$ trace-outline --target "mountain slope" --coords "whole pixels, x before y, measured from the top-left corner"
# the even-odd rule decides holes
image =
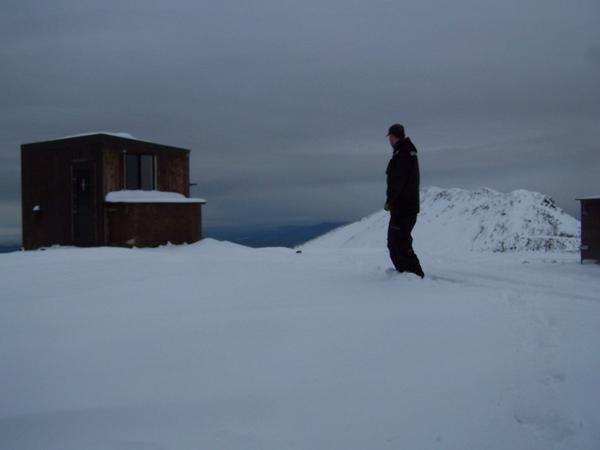
[[[415,249],[438,253],[453,253],[467,251],[490,251],[494,252],[517,251],[577,251],[579,244],[580,223],[556,206],[551,198],[540,193],[520,189],[509,193],[501,193],[488,188],[482,188],[472,191],[457,188],[445,189],[430,186],[421,192],[421,211],[413,234]],[[384,247],[389,214],[384,211],[379,211],[355,223],[335,230],[308,243],[306,248],[365,248]]]

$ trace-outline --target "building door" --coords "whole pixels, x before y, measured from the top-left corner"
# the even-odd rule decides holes
[[[93,183],[93,172],[90,166],[85,167],[74,165],[72,169],[72,193],[73,243],[78,246],[90,246],[96,244],[95,233],[94,212],[95,187]]]

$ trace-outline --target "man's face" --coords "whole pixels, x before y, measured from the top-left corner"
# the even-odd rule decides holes
[[[398,137],[392,134],[391,134],[389,135],[388,136],[390,145],[393,146],[400,140]]]

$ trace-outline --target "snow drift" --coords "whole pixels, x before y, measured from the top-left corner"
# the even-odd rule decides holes
[[[472,191],[457,188],[447,189],[429,187],[421,191],[421,212],[413,234],[415,249],[438,253],[473,251],[510,252],[519,251],[577,251],[579,245],[580,225],[578,220],[570,216],[557,206],[551,198],[541,193],[518,189],[509,193],[501,193],[488,188],[482,188]],[[306,244],[306,247],[323,248],[365,248],[384,247],[389,214],[384,211],[379,211],[357,222],[335,230]]]

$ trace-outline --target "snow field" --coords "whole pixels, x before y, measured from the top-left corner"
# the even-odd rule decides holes
[[[0,278],[3,288],[0,306],[0,449],[94,450],[197,449],[387,449],[391,448],[498,449],[567,449],[600,447],[599,378],[600,307],[598,266],[578,264],[577,254],[532,253],[451,255],[421,252],[424,271],[437,277],[423,280],[385,271],[390,265],[384,248],[333,249],[306,247],[300,255],[289,249],[251,249],[207,239],[196,245],[147,249],[57,249],[0,255]]]

